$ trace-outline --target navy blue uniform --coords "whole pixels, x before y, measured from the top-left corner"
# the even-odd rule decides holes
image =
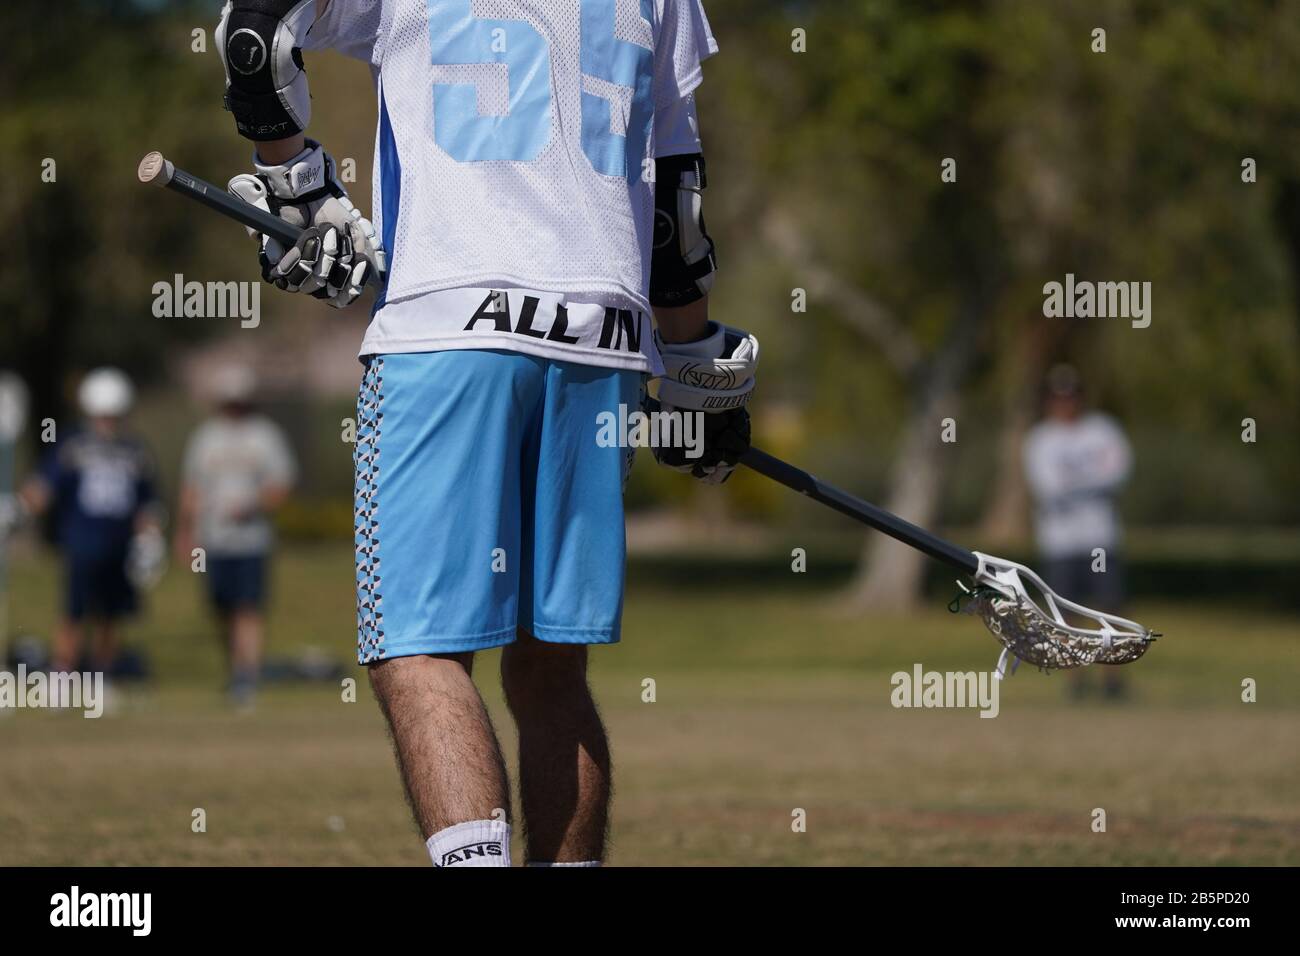
[[[128,549],[140,512],[157,501],[153,464],[142,442],[127,436],[104,437],[86,430],[59,441],[42,462],[41,476],[51,493],[57,543],[65,559],[67,574],[67,613],[76,621],[89,615],[117,617],[134,611],[137,598],[126,571]]]

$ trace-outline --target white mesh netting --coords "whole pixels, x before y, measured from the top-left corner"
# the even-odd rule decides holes
[[[980,563],[975,589],[963,588],[969,596],[964,609],[979,616],[1005,649],[1008,655],[1044,670],[1068,669],[1095,664],[1126,664],[1141,658],[1158,635],[1134,621],[1084,607],[1058,596],[1030,569],[1012,562],[976,553]],[[1039,593],[1037,601],[1029,588]],[[1072,624],[1067,614],[1077,619]]]

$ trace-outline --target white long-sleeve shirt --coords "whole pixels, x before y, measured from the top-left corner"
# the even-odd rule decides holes
[[[1035,500],[1035,526],[1038,548],[1045,557],[1053,558],[1086,555],[1096,548],[1112,549],[1120,542],[1121,528],[1114,499],[1129,476],[1132,465],[1131,447],[1119,425],[1108,416],[1096,412],[1083,415],[1072,422],[1045,420],[1030,430],[1023,445],[1023,463],[1028,483]]]

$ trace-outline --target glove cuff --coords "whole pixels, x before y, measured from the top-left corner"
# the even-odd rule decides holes
[[[683,409],[716,413],[743,407],[747,404],[755,384],[755,372],[759,354],[758,341],[752,334],[710,321],[710,334],[700,341],[689,343],[664,343],[656,331],[655,337],[665,368],[665,375],[659,383],[659,399],[663,404]]]
[[[273,197],[284,202],[299,202],[313,198],[320,194],[333,194],[332,186],[334,178],[333,161],[318,142],[308,139],[303,151],[283,164],[275,165],[262,164],[255,150],[253,164],[259,176],[263,177]]]

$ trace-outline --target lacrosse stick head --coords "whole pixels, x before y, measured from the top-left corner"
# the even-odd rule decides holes
[[[1158,635],[1134,621],[1085,607],[1056,595],[1032,570],[1020,564],[975,552],[979,565],[974,577],[976,587],[969,592],[968,610],[978,615],[1011,656],[1044,670],[1068,669],[1094,664],[1125,664],[1141,658]],[[1071,624],[1065,613],[1075,616],[1079,623]]]

